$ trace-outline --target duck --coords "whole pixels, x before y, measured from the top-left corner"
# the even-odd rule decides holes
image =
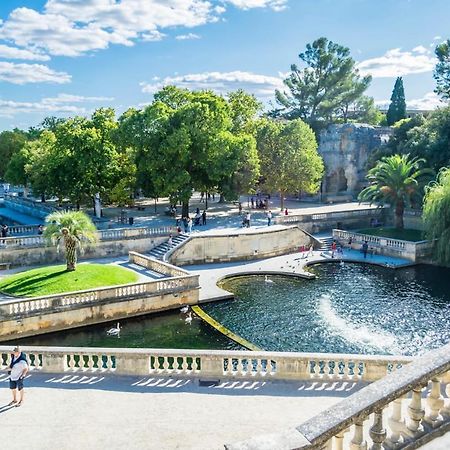
[[[192,320],[193,320],[191,312],[190,311],[185,319],[185,323],[187,324],[191,324]]]
[[[118,336],[120,333],[120,323],[118,322],[116,326],[117,327],[113,327],[108,330],[107,330],[106,334],[110,336]]]
[[[267,275],[265,275],[265,282],[268,283],[274,283],[273,280],[269,279]]]
[[[180,310],[180,312],[184,314],[188,313],[189,309],[189,306],[187,305],[183,307]]]

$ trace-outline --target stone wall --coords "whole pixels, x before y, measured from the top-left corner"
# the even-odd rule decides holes
[[[193,264],[198,264],[216,262],[226,262],[271,257],[289,253],[299,249],[297,248],[302,245],[310,245],[315,240],[310,235],[296,226],[292,226],[263,231],[246,232],[241,234],[237,232],[227,234],[213,235],[194,236],[183,245],[176,249],[170,257],[171,263],[179,266]]]
[[[158,245],[166,241],[168,237],[160,236],[142,238],[114,240],[110,241],[100,241],[94,245],[86,248],[84,254],[79,256],[79,260],[86,260],[127,255],[131,250],[140,253],[146,253]],[[0,263],[9,263],[13,266],[22,266],[52,264],[62,263],[65,261],[63,253],[58,254],[54,246],[43,247],[41,246],[24,246],[26,247],[0,249]]]
[[[341,124],[339,125],[331,125],[320,133],[318,151],[324,161],[326,171],[322,187],[323,200],[334,201],[345,199],[352,200],[366,184],[366,165],[368,158],[372,152],[387,142],[393,131],[388,127],[376,127],[364,124]]]

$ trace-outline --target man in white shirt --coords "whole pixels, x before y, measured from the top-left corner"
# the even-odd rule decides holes
[[[13,396],[13,400],[9,403],[9,407],[14,405],[17,407],[21,406],[23,402],[24,392],[23,385],[23,381],[28,370],[28,365],[25,354],[21,352],[19,347],[17,345],[13,351],[9,372],[10,376],[10,387]],[[19,392],[19,401],[17,401],[17,389]]]

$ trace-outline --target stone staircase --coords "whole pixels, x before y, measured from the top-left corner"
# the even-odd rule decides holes
[[[167,241],[159,245],[151,250],[148,255],[156,259],[161,260],[165,260],[165,256],[170,250],[175,248],[181,245],[185,241],[190,237],[186,234],[180,234],[172,237],[172,246],[170,247]]]
[[[333,237],[331,236],[327,236],[325,237],[318,237],[317,239],[321,244],[319,249],[321,252],[325,251],[329,251],[331,250],[331,246],[333,242]]]

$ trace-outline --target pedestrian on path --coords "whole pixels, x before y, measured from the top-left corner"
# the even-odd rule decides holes
[[[250,212],[247,212],[246,217],[246,224],[247,228],[250,228],[251,216]]]
[[[9,367],[9,372],[8,372],[10,376],[9,381],[10,389],[12,393],[13,399],[9,404],[9,406],[14,406],[19,407],[23,404],[24,394],[24,388],[23,381],[29,368],[26,358],[25,354],[21,352],[19,347],[17,346],[13,348],[13,353],[11,356],[11,363]],[[17,401],[17,389],[19,393],[19,401]]]
[[[284,215],[287,216],[288,216],[289,212],[288,214],[288,210],[289,209],[285,208]]]
[[[239,215],[242,215],[242,204],[240,201],[238,205],[239,211]]]
[[[308,257],[312,257],[313,256],[313,252],[314,248],[312,244],[311,244],[309,248]]]
[[[206,210],[204,210],[202,214],[202,225],[205,226],[206,224]]]
[[[364,259],[366,259],[368,250],[368,242],[366,241],[365,240],[362,246],[362,250],[364,257]]]
[[[336,241],[333,241],[332,245],[331,246],[331,257],[334,258],[335,256],[336,250],[337,248]]]
[[[267,213],[267,225],[269,226],[271,225],[272,217],[272,212],[269,210]]]
[[[168,243],[169,248],[171,248],[173,245],[173,241],[171,233],[169,236]]]
[[[188,217],[187,220],[188,233],[189,235],[192,231],[192,225],[193,225],[192,221],[190,217]]]

